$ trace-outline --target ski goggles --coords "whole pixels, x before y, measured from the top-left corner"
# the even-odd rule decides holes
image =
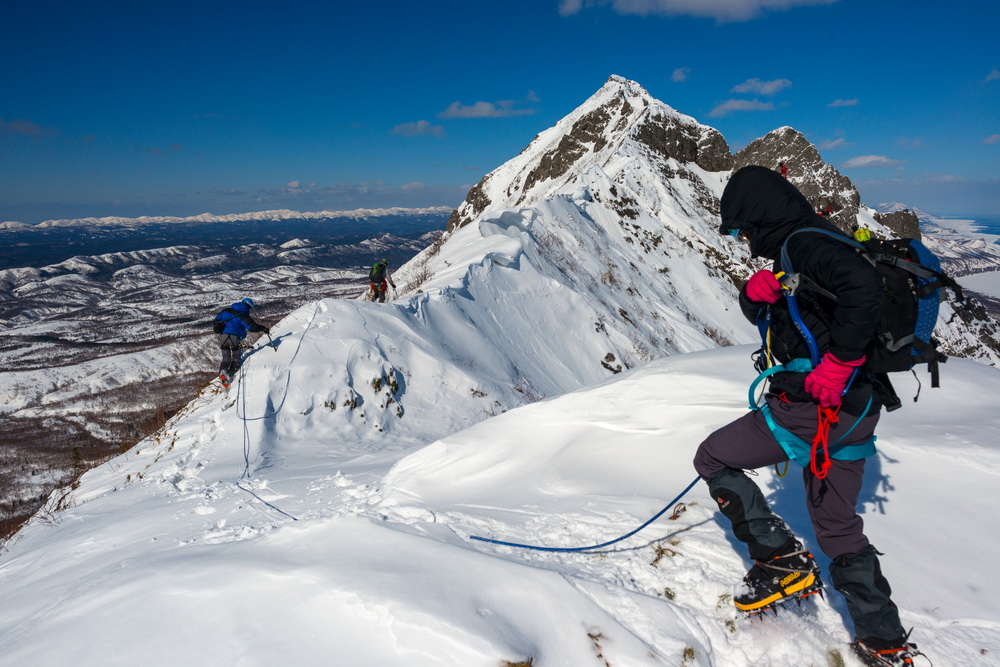
[[[729,228],[729,234],[735,239],[740,242],[749,244],[750,240],[746,230],[738,228]]]

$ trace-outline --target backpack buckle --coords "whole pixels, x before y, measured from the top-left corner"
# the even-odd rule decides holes
[[[775,275],[786,295],[795,296],[800,288],[802,287],[802,281],[800,275],[796,273],[779,272]]]

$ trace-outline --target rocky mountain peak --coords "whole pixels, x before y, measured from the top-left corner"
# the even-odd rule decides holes
[[[856,224],[860,203],[860,195],[849,179],[823,160],[815,146],[795,129],[785,126],[772,131],[749,144],[735,155],[733,169],[751,165],[758,165],[778,170],[781,163],[786,164],[788,177],[819,213],[829,206],[833,209],[829,217],[834,224],[846,231]]]
[[[669,177],[677,176],[680,164],[695,164],[707,171],[725,171],[732,167],[732,159],[727,142],[717,130],[703,125],[654,98],[640,84],[613,74],[594,95],[550,129],[540,134],[516,157],[484,177],[470,192],[464,203],[452,214],[447,227],[449,232],[467,224],[488,209],[528,205],[552,194],[595,164],[610,173],[614,164],[637,157],[647,159],[656,170]]]

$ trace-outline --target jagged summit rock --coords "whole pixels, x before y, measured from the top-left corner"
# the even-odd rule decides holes
[[[847,232],[856,223],[860,205],[860,195],[849,179],[823,160],[815,146],[795,129],[785,126],[774,130],[749,144],[735,155],[733,169],[751,165],[763,166],[777,170],[782,162],[787,166],[789,178],[819,213],[830,205],[833,210],[829,220]]]
[[[750,336],[741,315],[731,308],[737,290],[760,265],[754,263],[748,251],[718,234],[720,197],[733,170],[753,164],[777,170],[781,161],[787,163],[789,180],[796,185],[818,213],[831,206],[830,221],[849,233],[853,226],[868,226],[876,236],[915,236],[915,229],[900,215],[883,222],[860,203],[860,195],[850,180],[824,161],[815,146],[793,127],[781,127],[754,141],[733,156],[721,133],[653,98],[640,84],[614,75],[583,104],[533,140],[522,152],[484,177],[450,218],[442,241],[414,260],[418,280],[402,276],[423,290],[440,283],[435,276],[454,276],[453,261],[438,259],[483,243],[505,248],[486,255],[485,266],[530,267],[588,302],[574,305],[573,317],[594,322],[592,345],[606,347],[609,358],[627,360],[621,367],[660,356],[743,342]],[[994,362],[1000,353],[991,327],[972,322],[941,334],[946,352]],[[622,368],[608,360],[602,367],[614,373]],[[973,347],[968,340],[991,342]]]
[[[470,192],[465,202],[454,211],[446,228],[450,232],[467,224],[487,210],[529,205],[552,194],[590,167],[597,165],[610,174],[620,170],[621,162],[634,158],[646,159],[666,177],[679,176],[679,165],[692,164],[707,172],[727,171],[732,167],[732,155],[721,133],[655,99],[639,84],[613,74],[594,95],[548,130],[541,133],[516,157],[484,177]]]
[[[750,143],[734,156],[720,132],[652,97],[640,84],[613,74],[593,96],[549,129],[539,134],[520,154],[485,176],[469,193],[465,201],[452,213],[447,226],[448,233],[464,226],[488,210],[527,206],[550,196],[595,165],[614,178],[629,159],[644,159],[666,180],[683,179],[697,186],[701,179],[692,177],[690,167],[705,172],[726,172],[753,164],[777,170],[782,161],[789,167],[789,177],[819,212],[832,207],[831,221],[846,231],[857,223],[861,197],[849,179],[824,161],[814,145],[794,128],[783,126]],[[703,191],[698,198],[707,210],[717,213],[718,201]]]
[[[873,216],[875,220],[889,228],[899,237],[909,237],[920,239],[921,235],[918,216],[913,212],[907,209],[902,209],[886,213],[875,212]]]

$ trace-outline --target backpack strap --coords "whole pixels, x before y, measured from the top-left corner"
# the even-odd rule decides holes
[[[839,234],[823,229],[811,227],[805,227],[796,230],[787,236],[782,244],[780,254],[780,266],[783,270],[781,275],[777,276],[782,285],[784,295],[794,324],[804,339],[809,349],[813,366],[817,366],[820,360],[819,349],[814,337],[804,322],[799,311],[797,301],[797,292],[803,289],[817,292],[837,302],[836,296],[823,288],[807,277],[795,272],[788,251],[788,244],[791,238],[800,233],[811,232],[823,235],[851,246],[861,252],[865,252],[865,247],[860,243]]]
[[[811,232],[823,235],[853,247],[860,252],[867,254],[867,249],[863,244],[840,234],[825,229],[810,227],[804,227],[794,231],[786,237],[782,245],[780,255],[781,266],[784,271],[791,274],[795,273],[790,260],[787,250],[788,243],[791,238],[796,235],[805,232]]]

